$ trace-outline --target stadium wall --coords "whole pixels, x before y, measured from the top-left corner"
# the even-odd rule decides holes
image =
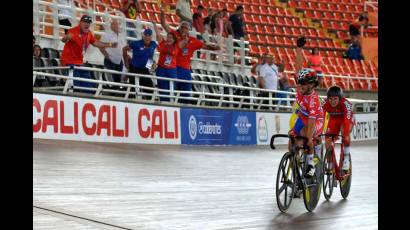
[[[225,109],[215,109],[193,108],[149,105],[106,100],[33,93],[33,138],[119,143],[164,144],[211,145],[268,145],[272,135],[278,133],[288,133],[290,113],[283,113],[244,111]],[[356,114],[357,124],[353,130],[351,135],[352,141],[378,139],[378,113],[368,113],[366,114]],[[286,144],[286,139],[279,140]]]

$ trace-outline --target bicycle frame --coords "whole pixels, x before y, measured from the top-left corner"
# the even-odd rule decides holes
[[[294,182],[301,182],[302,186],[302,190],[309,187],[314,185],[313,184],[309,185],[306,184],[306,180],[299,170],[301,169],[303,173],[303,165],[299,166],[299,162],[300,158],[304,158],[306,155],[305,151],[309,151],[309,147],[306,145],[307,139],[306,137],[301,136],[297,136],[295,137],[283,134],[275,134],[271,139],[271,148],[273,149],[277,149],[274,145],[274,139],[278,137],[281,137],[290,138],[292,147],[290,152],[293,160],[289,163],[291,164],[289,168],[288,169],[288,176],[289,174],[289,170],[292,168],[296,173],[297,177],[297,181]],[[303,140],[303,145],[302,147],[298,146],[295,144],[296,140]],[[303,150],[302,154],[299,154],[299,150]],[[290,178],[286,178],[287,180]]]
[[[344,149],[344,145],[342,140],[341,146],[339,163],[337,163],[335,149],[335,144],[336,146],[335,139],[337,137],[341,137],[343,141],[343,136],[341,135],[336,135],[324,134],[325,137],[331,137],[330,146],[332,149],[332,161],[335,172],[335,176],[337,180],[341,181],[345,179],[347,177],[351,175],[351,173],[350,172],[345,174],[342,176],[340,173],[341,165],[343,164],[344,158],[344,153],[343,155]]]

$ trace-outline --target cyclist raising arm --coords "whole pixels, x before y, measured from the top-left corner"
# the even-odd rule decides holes
[[[333,86],[328,89],[327,94],[327,99],[323,107],[324,112],[329,113],[329,120],[327,129],[326,134],[338,135],[342,129],[344,149],[344,160],[343,164],[342,169],[346,171],[349,170],[350,164],[350,133],[355,123],[353,112],[353,107],[351,103],[347,99],[343,97],[343,93],[340,87],[336,86]],[[327,137],[325,142],[326,150],[330,145],[331,137]]]

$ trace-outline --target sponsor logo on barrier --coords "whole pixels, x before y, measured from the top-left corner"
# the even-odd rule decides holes
[[[237,129],[238,133],[242,135],[247,135],[249,132],[250,127],[252,127],[252,125],[253,124],[249,123],[248,118],[247,116],[238,116],[235,124],[234,125]]]
[[[197,133],[197,124],[195,116],[191,115],[189,119],[189,134],[191,139],[194,140],[196,139]]]
[[[221,125],[215,122],[215,124],[211,124],[210,122],[206,122],[204,125],[202,121],[198,123],[198,126],[199,134],[214,135],[220,135],[222,132]]]
[[[268,138],[267,122],[264,116],[261,116],[258,121],[258,135],[259,141],[264,142],[265,142],[269,139]]]
[[[115,142],[136,143],[153,143],[176,144],[180,143],[179,112],[178,108],[142,105],[91,99],[84,99],[61,96],[53,96],[38,94],[33,94],[33,137],[40,138],[70,140],[97,141]]]
[[[256,134],[256,113],[252,112],[239,112],[222,110],[202,109],[181,109],[181,140],[182,144],[196,144],[217,145],[221,145],[256,144],[257,139]]]

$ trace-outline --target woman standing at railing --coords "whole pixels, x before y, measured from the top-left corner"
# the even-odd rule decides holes
[[[179,50],[177,47],[177,38],[175,33],[168,33],[165,40],[161,35],[155,23],[153,23],[159,45],[158,48],[159,53],[160,53],[158,62],[158,66],[156,70],[156,75],[160,77],[164,77],[169,78],[176,79],[177,77],[176,60]],[[173,89],[175,89],[175,84],[173,81],[163,80],[157,80],[159,89],[170,90],[170,81],[173,85]],[[170,101],[170,99],[165,97],[160,97],[160,101]],[[169,95],[169,92],[160,92],[161,95]]]

